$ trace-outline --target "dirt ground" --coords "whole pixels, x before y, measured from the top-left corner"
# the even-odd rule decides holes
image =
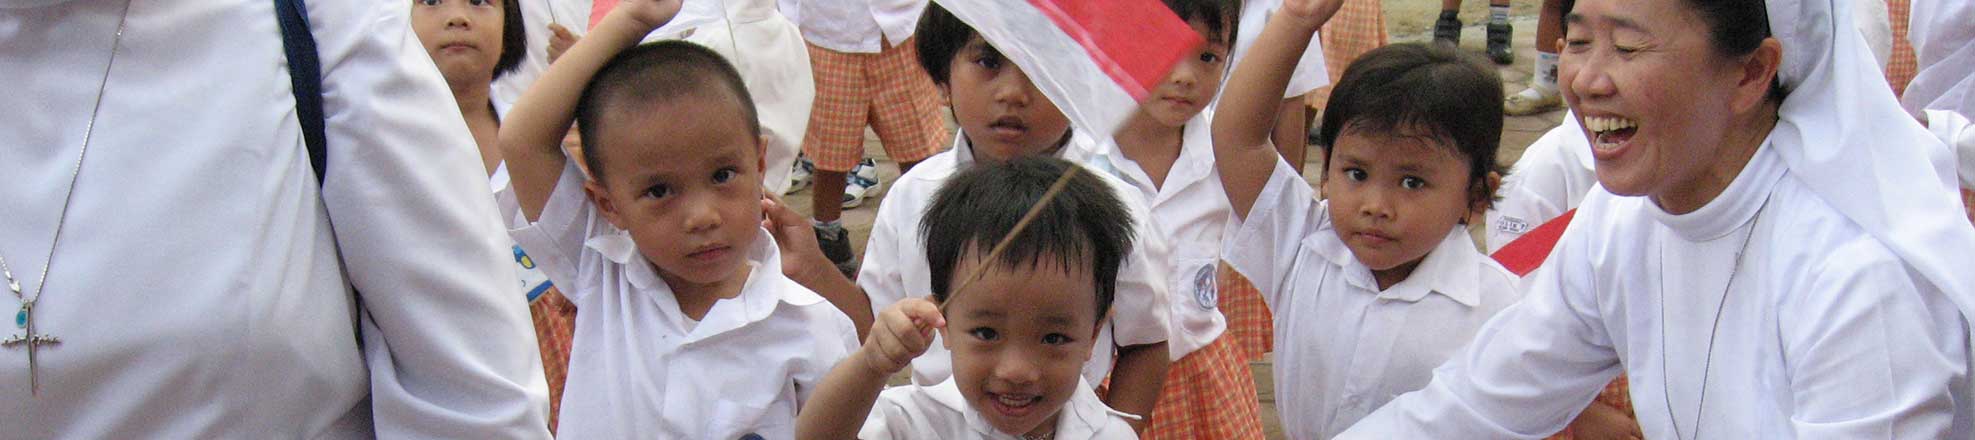
[[[1497,68],[1504,81],[1505,94],[1513,94],[1523,88],[1532,70],[1538,0],[1511,0],[1511,22],[1514,27],[1515,63]],[[1438,0],[1386,0],[1383,4],[1389,41],[1394,43],[1427,41],[1431,38],[1431,28],[1438,15],[1440,4]],[[1537,115],[1506,118],[1501,147],[1497,160],[1506,166],[1514,163],[1530,143],[1558,124],[1564,112],[1555,111]],[[1261,402],[1265,428],[1270,439],[1284,439],[1274,404],[1272,361],[1265,360],[1251,365],[1258,387],[1258,398]],[[1461,48],[1479,53],[1484,49],[1485,32],[1483,25],[1487,19],[1487,2],[1482,0],[1466,0],[1460,9],[1464,25]],[[850,231],[854,248],[860,256],[879,202],[883,196],[882,191],[858,208],[843,210],[843,223]],[[888,186],[899,176],[896,165],[887,158],[875,135],[867,131],[865,147],[867,155],[876,159],[880,166],[880,180]],[[809,212],[811,191],[805,189],[785,196],[790,206],[805,214]],[[1308,166],[1305,178],[1313,182],[1321,166]]]

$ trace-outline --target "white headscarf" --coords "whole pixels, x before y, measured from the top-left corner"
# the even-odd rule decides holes
[[[1904,106],[1911,115],[1920,116],[1923,109],[1939,109],[1955,111],[1965,115],[1975,115],[1975,1],[1963,0],[1912,0],[1909,39],[1913,47],[1918,69],[1901,98]]]
[[[1791,91],[1781,104],[1778,123],[1769,139],[1791,171],[1827,202],[1889,248],[1956,304],[1965,319],[1975,310],[1975,228],[1968,224],[1958,196],[1953,160],[1946,146],[1906,113],[1891,94],[1862,37],[1851,28],[1850,16],[1852,0],[1768,0],[1766,5],[1772,31],[1783,47],[1780,81]]]

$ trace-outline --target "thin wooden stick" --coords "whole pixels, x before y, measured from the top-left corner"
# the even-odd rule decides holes
[[[1007,247],[1040,213],[1068,184],[1072,178],[1077,174],[1081,167],[1074,164],[1068,164],[1068,170],[1051,185],[1034,206],[1029,209],[1006,235],[999,240],[986,256],[978,261],[977,265],[958,287],[950,292],[946,300],[939,305],[943,316],[945,312],[946,305],[952,303],[976,281],[981,277]]]

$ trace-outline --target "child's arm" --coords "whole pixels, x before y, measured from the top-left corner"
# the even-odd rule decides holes
[[[1574,438],[1585,440],[1620,440],[1643,439],[1644,436],[1638,423],[1624,411],[1594,399],[1566,428]]]
[[[588,82],[615,54],[635,44],[653,29],[669,21],[680,9],[682,0],[624,0],[600,23],[546,71],[512,108],[499,131],[498,142],[506,159],[514,194],[525,218],[530,222],[537,221],[566,165],[566,156],[559,146],[574,117],[576,104]]]
[[[1340,8],[1342,0],[1286,0],[1280,10],[1270,19],[1256,42],[1230,78],[1213,122],[1213,139],[1217,164],[1228,198],[1237,216],[1245,217],[1274,169],[1279,154],[1268,144],[1289,81],[1300,57],[1323,24]]]
[[[1157,343],[1117,347],[1116,365],[1112,371],[1109,391],[1103,400],[1109,406],[1119,411],[1139,416],[1139,420],[1127,419],[1127,423],[1136,431],[1142,434],[1156,404],[1170,365],[1171,357],[1167,341]]]
[[[832,369],[810,396],[809,402],[797,417],[797,439],[854,439],[862,428],[888,378],[900,371],[929,348],[935,328],[943,328],[946,324],[937,305],[923,299],[914,298],[898,302],[877,317],[863,346]]]
[[[761,204],[764,215],[763,227],[770,231],[781,252],[784,276],[817,293],[833,304],[850,319],[860,338],[867,336],[874,320],[870,297],[854,282],[843,276],[821,251],[807,217],[788,208],[779,197],[765,193]],[[867,244],[867,259],[873,248]]]

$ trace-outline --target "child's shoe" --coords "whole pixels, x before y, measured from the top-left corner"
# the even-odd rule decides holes
[[[1492,22],[1487,25],[1486,52],[1489,58],[1497,64],[1507,65],[1513,63],[1513,54],[1511,42],[1513,32],[1511,24],[1503,22]]]
[[[873,159],[867,158],[859,162],[845,178],[847,183],[841,203],[842,209],[853,209],[859,206],[867,199],[876,196],[883,184],[878,180],[877,168]]]
[[[828,228],[818,225],[812,225],[817,237],[818,243],[825,256],[829,258],[835,267],[846,276],[854,280],[858,270],[859,262],[849,242],[848,230],[839,225],[834,228]]]
[[[792,170],[790,174],[791,183],[788,188],[784,191],[784,195],[793,194],[806,188],[812,184],[814,169],[814,164],[804,156],[800,155],[792,165]]]
[[[1560,109],[1562,105],[1560,94],[1557,90],[1544,90],[1538,87],[1531,86],[1515,94],[1507,96],[1504,103],[1504,113],[1510,116],[1523,116],[1547,112]]]
[[[1444,43],[1453,46],[1459,46],[1460,36],[1462,25],[1458,17],[1458,11],[1454,10],[1447,10],[1441,12],[1433,31],[1433,40],[1437,43]]]

